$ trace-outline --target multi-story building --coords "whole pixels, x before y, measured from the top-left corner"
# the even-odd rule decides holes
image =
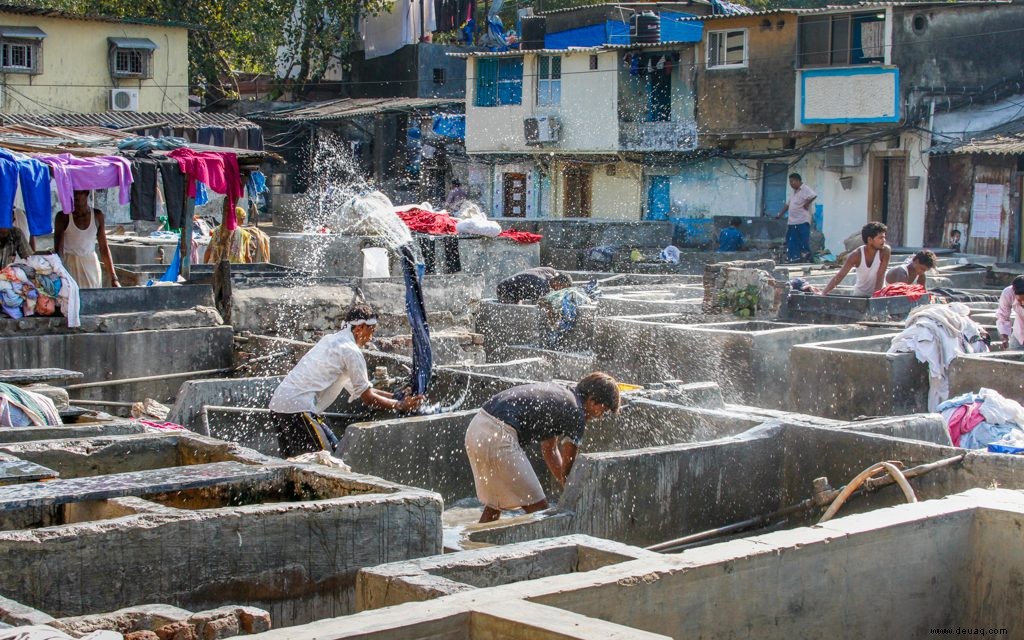
[[[55,10],[2,5],[0,11],[0,113],[93,113],[111,110],[153,112],[188,112],[188,24],[90,16],[86,17]]]

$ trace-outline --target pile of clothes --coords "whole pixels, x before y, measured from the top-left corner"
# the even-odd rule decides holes
[[[80,327],[79,312],[80,308],[79,291],[78,285],[65,268],[57,254],[48,255],[33,255],[21,262],[15,262],[0,271],[0,310],[9,317],[17,319],[27,316],[52,316],[59,310],[68,320],[68,327]]]
[[[892,339],[888,353],[914,353],[919,361],[929,365],[929,384],[928,409],[933,412],[949,396],[948,387],[947,368],[954,358],[961,355],[988,351],[987,335],[982,327],[969,318],[970,309],[964,303],[952,303],[947,305],[933,304],[922,306],[911,312],[905,323],[906,328]]]
[[[542,235],[511,229],[502,230],[499,224],[481,215],[467,215],[461,219],[453,217],[446,210],[436,211],[427,202],[422,204],[395,208],[395,212],[411,231],[433,235],[481,235],[489,237],[503,237],[520,244],[530,244],[538,242],[542,239]]]
[[[574,286],[552,291],[541,297],[537,303],[540,308],[546,311],[550,330],[546,336],[547,345],[551,348],[558,348],[563,337],[575,327],[579,317],[581,307],[593,305],[602,293],[595,279],[583,286]]]
[[[52,400],[46,396],[6,383],[0,383],[0,427],[61,426],[63,423]]]
[[[1014,453],[1024,452],[1024,408],[1018,402],[1004,397],[994,390],[983,388],[977,393],[969,393],[958,396],[940,404],[936,409],[944,418],[952,441],[955,446],[971,449],[987,448],[991,451]]]

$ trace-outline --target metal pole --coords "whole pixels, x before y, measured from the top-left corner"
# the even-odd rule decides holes
[[[99,381],[80,383],[66,386],[65,389],[72,390],[101,387],[115,386],[123,384],[127,384],[156,381],[179,378],[192,377],[197,377],[215,374],[224,374],[233,372],[235,368],[221,368],[219,369],[213,369],[197,371],[181,372],[141,377],[115,380]]]

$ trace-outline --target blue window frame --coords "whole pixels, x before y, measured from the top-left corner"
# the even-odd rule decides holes
[[[514,58],[486,59],[477,59],[477,69],[475,105],[481,107],[485,107],[522,104],[523,59],[519,57]]]

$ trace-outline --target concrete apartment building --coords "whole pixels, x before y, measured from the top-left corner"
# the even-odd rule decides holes
[[[62,11],[7,5],[0,7],[0,46],[2,50],[0,77],[3,87],[0,112],[17,114],[67,112],[92,113],[109,111],[184,112],[188,110],[188,32],[190,25],[142,20],[79,16]]]

